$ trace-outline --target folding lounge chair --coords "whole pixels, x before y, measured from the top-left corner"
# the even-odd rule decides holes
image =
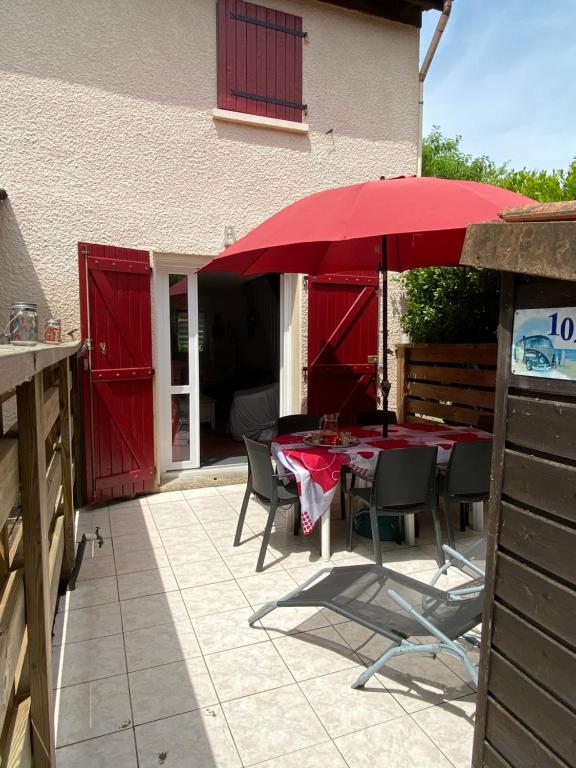
[[[456,641],[481,621],[483,600],[484,572],[477,564],[449,546],[443,545],[449,559],[437,570],[429,585],[376,564],[327,568],[321,570],[295,589],[278,600],[262,606],[249,620],[250,627],[273,610],[280,607],[321,607],[328,608],[346,618],[390,639],[392,644],[385,653],[363,672],[353,684],[352,688],[362,687],[388,660],[398,655],[410,653],[429,655],[444,653],[462,660],[475,686],[478,682],[477,668],[468,655],[464,646]],[[467,574],[467,580],[458,586],[444,591],[435,586],[439,579],[454,566]],[[419,642],[410,638],[434,637],[434,642]]]

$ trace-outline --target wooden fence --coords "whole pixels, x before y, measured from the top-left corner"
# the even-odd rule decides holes
[[[79,411],[74,412],[70,401],[80,404],[77,359],[78,343],[69,343],[56,346],[37,345],[31,348],[0,346],[0,400],[7,411],[16,404],[17,425],[5,430],[0,417],[0,765],[5,766],[55,767],[55,747],[51,644],[53,620],[56,608],[59,584],[69,576],[74,564],[74,488],[75,461],[74,422],[78,423]]]
[[[491,429],[493,420],[495,391],[497,344],[403,344],[396,347],[398,379],[397,388],[397,415],[399,423],[434,419],[450,423]]]

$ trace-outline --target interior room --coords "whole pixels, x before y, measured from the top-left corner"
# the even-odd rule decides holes
[[[262,438],[271,437],[278,414],[279,350],[279,276],[275,274],[244,277],[222,272],[203,272],[198,275],[200,414],[200,454],[202,466],[242,463],[246,461],[242,435]]]

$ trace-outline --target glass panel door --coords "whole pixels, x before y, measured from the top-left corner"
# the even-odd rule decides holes
[[[199,467],[199,415],[197,279],[192,269],[179,269],[159,268],[158,275],[158,338],[160,367],[158,396],[160,400],[161,435],[160,448],[162,470]]]

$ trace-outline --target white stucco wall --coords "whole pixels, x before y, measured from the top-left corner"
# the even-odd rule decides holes
[[[1,0],[0,5],[0,186],[9,192],[9,200],[0,205],[0,318],[6,318],[12,300],[36,300],[43,320],[48,315],[62,318],[65,331],[79,326],[76,243],[80,240],[153,250],[211,256],[222,250],[224,225],[234,225],[239,236],[294,199],[319,189],[377,177],[416,172],[418,30],[309,0],[268,0],[264,4],[302,16],[310,38],[304,45],[304,101],[309,105],[310,134],[299,135],[214,121],[211,111],[216,105],[216,0]]]

